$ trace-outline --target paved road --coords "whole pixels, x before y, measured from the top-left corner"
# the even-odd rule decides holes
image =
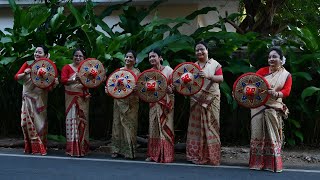
[[[203,180],[208,179],[217,179],[221,180],[226,179],[257,179],[261,180],[268,179],[281,179],[286,180],[288,179],[307,180],[311,179],[320,180],[320,169],[287,169],[280,173],[275,173],[263,171],[256,171],[250,170],[246,167],[238,166],[221,166],[217,167],[207,166],[202,166],[185,163],[180,163],[160,164],[141,161],[135,161],[117,160],[109,159],[101,155],[91,156],[87,158],[75,158],[67,157],[61,153],[45,156],[29,155],[25,155],[16,150],[0,150],[0,180],[6,180],[21,179],[26,180],[30,179],[35,180],[45,180],[66,179],[70,180],[87,179],[91,180],[100,179],[124,179],[128,180],[143,179],[153,180],[168,179],[199,179]]]

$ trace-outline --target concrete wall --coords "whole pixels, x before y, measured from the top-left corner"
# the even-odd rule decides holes
[[[13,14],[10,8],[6,7],[2,7],[2,9],[0,6],[0,30],[3,31],[4,31],[5,28],[12,28],[14,23],[13,20]]]

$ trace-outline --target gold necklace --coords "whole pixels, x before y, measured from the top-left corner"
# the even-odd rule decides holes
[[[281,68],[282,70],[282,66],[277,66],[279,67],[270,67],[270,72],[274,73],[280,70]]]

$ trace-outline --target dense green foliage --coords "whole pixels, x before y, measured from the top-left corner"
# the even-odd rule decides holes
[[[231,88],[236,77],[246,72],[254,71],[267,64],[267,49],[275,43],[281,45],[287,55],[287,62],[285,66],[292,74],[294,83],[291,95],[286,101],[291,113],[285,124],[286,141],[291,145],[303,142],[310,144],[320,143],[320,120],[319,116],[320,96],[319,80],[320,68],[320,37],[317,29],[310,27],[299,28],[292,26],[285,33],[272,37],[262,37],[257,33],[250,32],[243,34],[232,32],[226,32],[224,21],[197,29],[193,34],[187,36],[179,32],[179,27],[192,21],[200,14],[205,14],[210,11],[217,11],[215,7],[206,7],[187,16],[174,19],[161,19],[155,16],[150,23],[145,24],[141,23],[150,13],[155,11],[157,7],[163,1],[157,1],[147,8],[138,8],[127,3],[109,6],[100,14],[95,13],[95,4],[89,1],[82,6],[74,6],[71,2],[61,6],[57,2],[45,5],[39,5],[22,8],[16,5],[14,0],[8,0],[14,13],[14,28],[7,28],[4,33],[0,31],[0,71],[1,75],[0,104],[0,112],[2,116],[0,123],[0,134],[4,136],[21,135],[20,130],[21,85],[14,81],[13,77],[23,62],[31,58],[36,45],[45,44],[50,47],[51,58],[60,70],[63,65],[71,62],[72,49],[76,47],[82,47],[87,51],[88,57],[94,57],[103,62],[109,74],[123,65],[124,53],[131,48],[138,52],[138,68],[142,71],[150,67],[147,58],[147,52],[154,47],[160,47],[163,51],[165,63],[173,67],[182,62],[195,60],[194,53],[194,42],[201,40],[209,42],[209,55],[222,63],[225,82],[221,84],[222,99],[221,106],[221,136],[223,143],[249,143],[250,123],[249,110],[237,106],[231,95]],[[103,86],[91,91],[92,97],[90,104],[90,135],[94,138],[109,138],[111,133],[113,99],[104,94]],[[48,117],[50,134],[64,135],[64,93],[63,86],[59,85],[56,89],[49,93]],[[175,115],[175,125],[178,141],[183,141],[185,137],[189,113],[189,99],[180,95],[176,94]],[[147,134],[148,120],[148,104],[141,102],[139,116],[139,135]],[[102,20],[112,14],[116,10],[121,10],[118,24],[124,31],[116,32]],[[219,32],[210,31],[213,27],[220,28]]]

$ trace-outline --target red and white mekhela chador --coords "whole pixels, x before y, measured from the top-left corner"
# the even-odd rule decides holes
[[[67,141],[66,148],[66,153],[72,156],[83,156],[87,154],[89,150],[89,100],[88,96],[89,94],[87,89],[78,81],[68,84],[67,83],[68,80],[75,79],[76,75],[77,69],[70,64],[66,65],[62,68],[61,75],[61,81],[65,87],[65,96],[66,118],[66,137]]]
[[[283,126],[283,119],[287,118],[289,112],[286,106],[282,101],[282,98],[271,97],[264,106],[259,107],[251,110],[251,133],[250,152],[250,156],[249,165],[250,169],[255,169],[259,170],[263,169],[268,170],[275,172],[281,172],[283,164],[282,163],[281,150],[283,143],[283,134],[282,130]],[[265,77],[272,89],[273,87],[277,92],[282,92],[284,98],[289,96],[291,90],[292,80],[290,73],[282,67],[277,71],[272,74],[268,66],[263,68],[259,69],[256,73]]]
[[[165,97],[161,100],[155,103],[150,103],[149,122],[149,131],[148,148],[147,155],[152,161],[164,163],[168,163],[173,162],[174,158],[174,127],[173,123],[174,113],[174,94],[167,93]],[[172,74],[173,70],[170,66],[164,66],[164,69],[160,71],[166,76],[168,80],[171,79]]]
[[[42,155],[47,155],[47,134],[48,130],[47,113],[47,105],[48,89],[41,89],[37,87],[32,83],[31,78],[29,73],[21,79],[23,83],[22,99],[21,118],[21,125],[24,136],[25,147],[24,150],[25,153],[33,153],[31,154],[39,153]],[[30,68],[30,63],[25,62],[15,76],[16,81],[17,79],[17,75],[23,73],[25,69]]]
[[[218,83],[212,82],[208,79],[204,79],[204,84],[201,91],[191,96],[190,103],[190,115],[187,136],[186,154],[187,160],[192,162],[196,164],[204,164],[219,165],[221,157],[221,147],[220,136],[219,132],[220,128],[219,116],[220,112],[220,91]],[[209,59],[203,67],[201,67],[207,75],[211,76],[216,75],[223,75],[221,65],[217,61],[213,59]],[[198,61],[195,63],[199,65]]]

